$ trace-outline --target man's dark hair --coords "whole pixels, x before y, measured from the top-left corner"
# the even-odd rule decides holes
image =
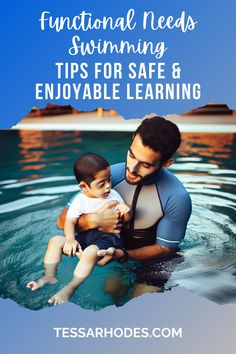
[[[161,153],[161,162],[167,161],[174,153],[179,147],[181,142],[181,136],[177,125],[166,119],[162,117],[157,116],[150,118],[144,119],[141,124],[136,130],[134,134],[135,137],[138,133],[141,137],[143,145],[148,147],[154,151]]]
[[[102,157],[98,155],[95,153],[87,153],[82,155],[75,161],[74,166],[74,174],[78,183],[79,183],[83,181],[90,186],[91,182],[95,179],[96,174],[100,171],[105,169],[109,167],[109,163]]]

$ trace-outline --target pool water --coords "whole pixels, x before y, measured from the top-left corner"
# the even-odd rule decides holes
[[[4,298],[10,298],[22,306],[35,310],[48,306],[47,299],[69,281],[77,261],[64,256],[58,270],[58,283],[33,292],[26,288],[27,282],[43,275],[43,258],[49,238],[62,232],[57,230],[55,222],[62,208],[78,189],[72,173],[73,162],[78,155],[85,152],[94,151],[108,159],[111,164],[124,161],[133,133],[92,132],[0,131],[1,152],[0,193],[1,255],[0,260],[0,295]],[[176,264],[175,269],[171,269],[168,280],[162,290],[169,290],[177,286],[181,286],[194,293],[220,304],[236,302],[236,229],[235,225],[236,173],[236,161],[235,134],[183,133],[183,141],[175,162],[170,168],[184,184],[191,195],[193,206],[193,212],[189,222],[186,236],[181,245],[180,253],[182,261]],[[72,297],[71,301],[85,308],[97,310],[113,304],[121,305],[130,300],[136,285],[135,271],[137,267],[135,261],[123,266],[114,262],[105,267],[96,267],[93,273]],[[122,281],[122,291],[116,296],[111,296],[107,285],[116,278]],[[166,268],[170,267],[167,261]]]

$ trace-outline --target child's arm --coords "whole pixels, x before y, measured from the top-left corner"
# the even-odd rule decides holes
[[[79,243],[76,241],[75,236],[75,226],[78,220],[78,218],[69,217],[71,218],[66,218],[64,229],[66,240],[65,244],[63,248],[63,252],[69,256],[74,256],[78,248],[80,252],[81,251],[81,247]]]
[[[128,204],[124,203],[120,203],[116,205],[115,210],[119,212],[121,217],[122,217],[124,222],[128,222],[131,219],[132,215],[132,209]]]

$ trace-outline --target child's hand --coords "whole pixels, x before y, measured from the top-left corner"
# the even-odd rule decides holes
[[[129,213],[131,209],[130,206],[126,205],[128,204],[122,203],[120,203],[116,205],[115,210],[120,213],[120,216],[124,216],[125,214]]]
[[[63,249],[63,253],[69,256],[69,257],[74,256],[75,256],[75,255],[77,251],[77,250],[81,251],[81,247],[79,243],[75,240],[70,241],[68,240],[67,240],[64,245]]]

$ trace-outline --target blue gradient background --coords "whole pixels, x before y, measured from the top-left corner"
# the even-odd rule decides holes
[[[210,101],[217,102],[226,102],[230,107],[235,109],[236,54],[235,50],[236,24],[235,18],[236,4],[234,0],[216,1],[207,0],[201,3],[194,1],[119,1],[115,2],[99,1],[51,1],[18,1],[0,2],[1,62],[1,97],[0,128],[8,128],[23,118],[31,109],[33,105],[44,107],[47,102],[36,102],[34,98],[34,82],[47,82],[56,81],[54,61],[72,61],[67,52],[71,38],[74,33],[65,31],[58,34],[52,31],[41,32],[38,21],[41,11],[46,10],[55,15],[74,16],[82,10],[92,11],[97,17],[104,15],[123,16],[130,7],[135,8],[137,19],[141,17],[143,11],[150,10],[166,15],[177,15],[183,10],[192,15],[198,22],[196,30],[185,34],[175,31],[169,31],[139,33],[135,31],[125,34],[125,39],[135,40],[139,37],[148,40],[158,41],[165,40],[169,48],[164,57],[166,62],[180,61],[182,68],[183,82],[200,82],[202,86],[202,99],[196,102],[184,101],[162,102],[158,104],[154,101],[141,101],[99,102],[99,106],[116,109],[127,118],[140,117],[147,113],[155,111],[161,114],[182,112]],[[72,354],[84,351],[90,353],[151,353],[201,353],[228,354],[235,353],[235,327],[236,309],[235,305],[220,306],[204,299],[196,297],[183,289],[177,288],[168,293],[162,294],[147,294],[130,302],[121,308],[110,307],[98,312],[88,311],[71,304],[55,308],[49,308],[36,312],[25,309],[9,300],[0,299],[1,318],[0,322],[1,350],[4,354],[23,353],[53,353]],[[169,327],[183,327],[183,339],[168,339],[56,339],[52,327],[71,327],[79,327]],[[82,34],[83,39],[100,38],[117,40],[122,39],[119,32],[110,33],[88,32]],[[112,57],[106,56],[103,61],[154,61],[148,56]],[[98,102],[89,102],[59,101],[58,104],[70,104],[82,110],[89,110],[97,107]],[[94,56],[86,59],[91,63],[99,59]],[[72,57],[73,62],[80,59]]]
[[[9,127],[20,120],[31,110],[32,106],[44,107],[47,101],[35,101],[35,82],[57,82],[55,67],[54,63],[58,61],[87,61],[90,66],[96,61],[119,61],[123,63],[130,61],[155,61],[155,57],[150,55],[97,55],[82,57],[68,55],[68,49],[71,45],[72,35],[79,34],[84,41],[101,38],[119,42],[122,38],[135,43],[140,38],[144,40],[156,42],[165,41],[168,49],[161,61],[165,61],[167,66],[174,62],[180,62],[182,69],[182,78],[179,82],[200,82],[202,87],[202,96],[200,100],[180,101],[127,101],[123,98],[119,101],[91,101],[77,102],[73,100],[60,100],[55,102],[62,105],[69,104],[81,110],[90,110],[101,106],[118,110],[125,118],[140,117],[151,112],[156,112],[160,114],[175,113],[180,113],[209,102],[226,102],[231,108],[235,108],[235,86],[236,72],[235,68],[236,56],[235,48],[236,26],[235,18],[236,4],[234,0],[219,1],[207,0],[200,4],[194,0],[166,1],[149,0],[145,1],[93,1],[41,1],[37,2],[23,1],[1,2],[0,8],[2,16],[0,26],[1,40],[1,110],[0,115],[1,123],[0,128]],[[136,30],[122,32],[118,30],[112,31],[104,30],[81,32],[63,30],[60,34],[52,30],[41,31],[39,20],[42,11],[48,11],[54,16],[76,16],[83,10],[92,12],[94,17],[111,16],[116,17],[125,16],[129,8],[134,8],[136,13],[135,18],[138,24]],[[140,25],[143,12],[152,10],[158,15],[178,17],[184,9],[187,15],[191,15],[198,23],[195,30],[183,33],[179,30],[162,30],[158,31],[142,30]],[[125,83],[125,78],[120,82]],[[94,80],[90,76],[90,82]]]
[[[98,312],[88,311],[69,303],[64,305],[35,312],[21,308],[9,300],[1,300],[1,347],[4,353],[12,354],[16,352],[28,354],[32,353],[39,354],[43,353],[74,354],[82,352],[91,353],[132,353],[141,354],[145,352],[149,354],[159,353],[204,354],[220,354],[224,353],[235,354],[235,321],[236,309],[235,305],[220,306],[199,297],[194,296],[181,288],[177,288],[170,292],[162,294],[147,294],[133,300],[121,308],[110,307]],[[161,328],[168,327],[183,328],[183,338],[163,338],[95,339],[64,338],[56,339],[53,327],[108,327],[147,327],[151,329],[157,327]]]

